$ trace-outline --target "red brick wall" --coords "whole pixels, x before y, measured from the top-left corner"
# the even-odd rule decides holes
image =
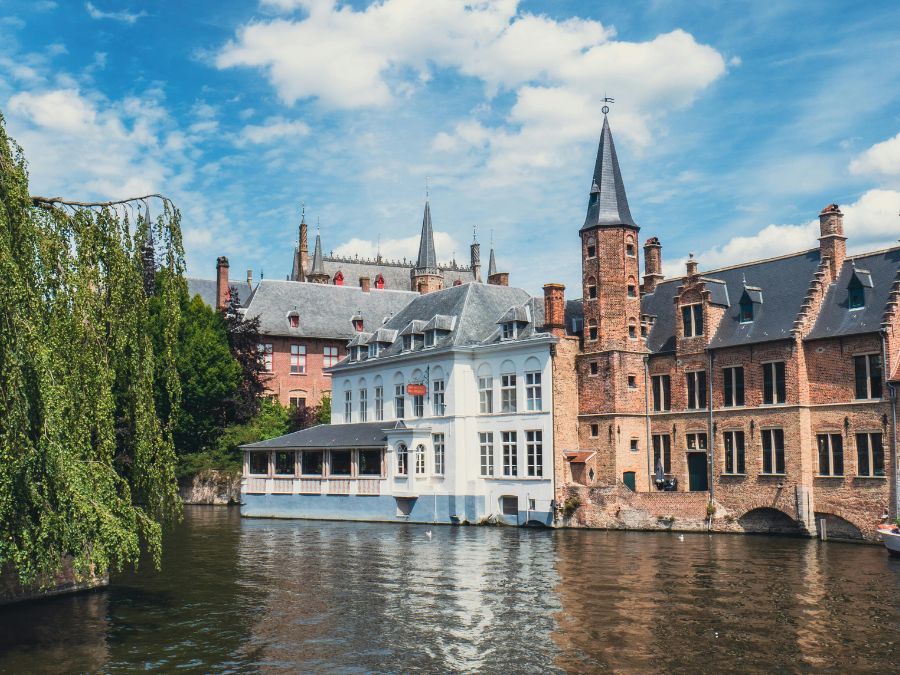
[[[338,347],[338,359],[346,355],[346,340],[310,338],[289,338],[274,336],[264,336],[260,342],[273,344],[273,369],[266,381],[267,393],[276,396],[281,404],[287,406],[291,397],[306,395],[307,406],[315,406],[320,404],[323,392],[330,392],[332,388],[331,375],[323,373],[324,361],[324,346]],[[292,344],[306,345],[306,374],[290,374],[290,348]]]

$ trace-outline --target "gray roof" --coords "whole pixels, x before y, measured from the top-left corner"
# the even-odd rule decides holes
[[[217,281],[214,279],[203,279],[190,277],[186,277],[189,297],[192,298],[196,295],[200,295],[201,299],[211,307],[215,308],[217,299]],[[252,294],[253,288],[247,284],[246,280],[242,281],[229,280],[229,286],[236,290],[241,305],[246,306]]]
[[[816,322],[806,339],[813,339],[875,332],[880,330],[893,284],[900,278],[900,246],[885,250],[856,256],[846,259],[836,282],[830,285]],[[855,274],[862,284],[865,302],[864,307],[852,310],[848,309],[848,285]]]
[[[524,305],[519,306],[514,306],[509,308],[495,323],[507,323],[512,322],[527,323],[529,320],[527,307]]]
[[[326,272],[323,263],[323,257],[321,241],[321,237],[319,233],[317,233],[316,238],[313,259],[311,266],[311,269],[308,275],[324,275]]]
[[[365,329],[372,330],[381,326],[384,320],[399,312],[419,295],[409,291],[383,290],[374,289],[365,294],[359,287],[266,279],[259,282],[247,307],[246,318],[260,316],[260,330],[263,334],[286,336],[349,339],[357,334],[350,320],[356,313],[363,317]],[[290,328],[287,319],[288,312],[299,312],[299,328]]]
[[[490,250],[488,272],[489,277],[497,273],[497,269],[494,250],[493,247]]]
[[[379,328],[372,333],[367,342],[367,344],[380,343],[391,343],[397,338],[397,331],[384,328]]]
[[[820,257],[818,248],[805,252],[703,273],[704,278],[722,282],[729,297],[742,298],[745,282],[756,288],[761,288],[766,302],[755,308],[753,322],[741,323],[739,303],[729,304],[715,334],[709,342],[710,349],[790,338],[793,327],[819,263]],[[674,300],[684,278],[667,279],[658,284],[654,293],[643,296],[641,304],[642,314],[655,316],[656,320],[648,336],[648,346],[652,352],[670,352],[675,350],[676,318]],[[720,283],[708,283],[706,287],[712,291],[721,287]]]
[[[409,326],[423,327],[438,315],[445,317],[456,317],[453,327],[446,335],[439,335],[433,347],[488,345],[500,341],[500,329],[495,322],[512,307],[527,306],[532,320],[520,330],[516,339],[508,342],[522,342],[536,338],[552,339],[549,333],[543,332],[543,298],[533,298],[524,290],[511,287],[469,283],[418,296],[386,323],[384,328],[399,331],[402,335]],[[397,340],[382,352],[379,358],[400,354],[402,350],[402,340]],[[334,368],[352,367],[356,365],[344,360]],[[428,349],[418,343],[415,350]]]
[[[434,316],[424,327],[425,331],[433,330],[444,331],[452,331],[457,317],[453,316],[439,315]]]
[[[406,263],[400,263],[372,260],[357,260],[334,257],[324,257],[323,267],[326,273],[332,280],[339,270],[344,278],[344,284],[348,286],[358,286],[360,277],[369,277],[373,289],[379,273],[384,277],[386,289],[407,290],[411,289],[411,273],[414,266],[412,262]],[[461,266],[451,266],[438,265],[446,286],[451,286],[457,281],[464,283],[474,281],[474,275],[470,268]]]
[[[342,424],[329,424],[319,425],[271,439],[243,445],[242,448],[253,450],[303,449],[334,448],[383,448],[387,443],[386,429],[391,428],[391,423],[381,422],[370,422],[368,423]]]
[[[430,204],[426,200],[420,239],[420,243],[418,256],[416,265],[416,269],[421,270],[432,270],[437,268],[437,263],[434,243]]]
[[[637,228],[630,212],[615,148],[607,117],[605,115],[598,149],[588,207],[583,229],[601,226],[627,226]]]

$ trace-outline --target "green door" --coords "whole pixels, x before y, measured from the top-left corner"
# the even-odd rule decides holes
[[[637,491],[636,490],[635,472],[631,471],[632,472],[623,472],[623,481],[626,486],[633,491]]]
[[[689,478],[689,491],[707,491],[708,485],[707,456],[705,452],[692,452],[687,454],[687,458]]]

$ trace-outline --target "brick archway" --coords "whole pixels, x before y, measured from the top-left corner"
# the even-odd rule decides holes
[[[736,520],[745,532],[767,534],[799,534],[803,531],[802,527],[793,516],[780,509],[769,504],[747,510]]]
[[[872,529],[871,524],[861,522],[841,509],[833,509],[829,511],[816,511],[814,515],[816,531],[822,537],[821,520],[826,519],[826,535],[830,539],[862,540],[866,538],[865,532]]]

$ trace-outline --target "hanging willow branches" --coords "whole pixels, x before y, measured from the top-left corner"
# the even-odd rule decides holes
[[[30,196],[23,152],[7,135],[0,115],[0,571],[15,571],[23,584],[49,579],[65,559],[71,559],[78,574],[100,573],[138,562],[142,542],[159,560],[162,523],[180,514],[175,479],[172,427],[180,396],[175,349],[180,312],[178,298],[184,274],[179,212],[169,200],[157,194],[133,199],[96,203]],[[150,337],[148,293],[158,294],[163,339],[155,345]],[[150,241],[162,270],[151,289],[145,286],[146,243]],[[139,211],[135,218],[128,213],[153,201],[159,203],[153,223]]]

